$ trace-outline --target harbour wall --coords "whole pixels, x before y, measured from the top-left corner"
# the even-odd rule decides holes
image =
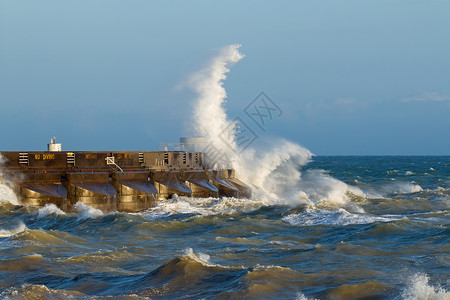
[[[251,189],[236,178],[234,170],[210,170],[204,167],[204,154],[200,152],[162,151],[130,152],[114,152],[60,151],[56,152],[44,151],[32,152],[0,152],[4,160],[2,167],[3,181],[13,187],[22,205],[43,206],[52,203],[65,211],[71,211],[77,202],[81,202],[107,213],[115,211],[136,212],[156,206],[159,201],[163,201],[175,195],[194,197],[234,197],[247,198],[251,197]]]

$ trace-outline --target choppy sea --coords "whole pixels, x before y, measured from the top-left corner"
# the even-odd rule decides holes
[[[109,297],[123,299],[175,299],[450,299],[450,156],[378,157],[333,157],[317,156],[300,170],[306,183],[327,178],[323,183],[307,184],[298,187],[299,193],[286,201],[271,201],[257,197],[253,199],[213,198],[204,199],[177,197],[161,202],[159,206],[139,213],[116,213],[106,214],[84,205],[77,206],[79,212],[65,213],[54,206],[39,208],[13,205],[6,186],[0,188],[0,299],[80,299]]]

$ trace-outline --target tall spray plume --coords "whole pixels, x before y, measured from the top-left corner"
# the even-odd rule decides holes
[[[212,161],[210,157],[206,157],[208,163],[213,167],[228,167],[230,163],[236,159],[237,145],[234,138],[234,125],[232,121],[228,120],[223,105],[226,101],[227,95],[222,83],[226,78],[226,74],[230,71],[228,67],[245,57],[239,51],[240,45],[231,45],[222,49],[218,56],[212,59],[207,67],[192,76],[190,80],[190,85],[198,94],[193,115],[194,119],[194,130],[198,136],[205,137],[207,145],[209,149],[218,150],[222,154],[220,159]],[[229,132],[224,133],[227,128]]]
[[[299,145],[280,138],[259,138],[257,147],[253,144],[245,149],[239,149],[235,139],[235,125],[227,116],[224,106],[227,96],[223,84],[230,66],[244,58],[244,55],[239,52],[240,45],[231,45],[222,49],[218,55],[211,60],[207,67],[193,75],[190,79],[190,84],[193,90],[197,92],[198,96],[194,104],[193,121],[194,132],[199,136],[204,137],[206,148],[221,153],[220,160],[217,156],[208,161],[208,151],[206,151],[207,164],[214,168],[231,168],[235,169],[237,177],[253,187],[253,197],[266,199],[271,203],[278,203],[296,205],[303,203],[315,205],[320,204],[335,206],[346,205],[349,200],[348,191],[363,194],[319,170],[302,174],[300,170],[312,158],[312,153],[307,149]]]

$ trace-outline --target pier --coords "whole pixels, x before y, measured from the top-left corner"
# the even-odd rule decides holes
[[[138,152],[118,151],[114,152],[66,151],[50,151],[14,152],[9,151],[0,153],[4,160],[1,168],[4,182],[12,187],[16,193],[21,204],[40,207],[49,204],[54,204],[64,211],[71,211],[76,202],[81,202],[107,213],[115,211],[134,212],[141,211],[156,206],[159,201],[163,201],[175,195],[191,197],[228,197],[251,198],[251,188],[236,178],[234,170],[209,170],[204,163],[204,154],[200,152],[168,151],[150,151]]]

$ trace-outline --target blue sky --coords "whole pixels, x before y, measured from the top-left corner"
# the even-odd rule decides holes
[[[190,113],[196,96],[185,84],[191,74],[201,69],[224,47],[231,44],[243,44],[239,51],[247,56],[233,66],[224,85],[228,94],[226,109],[230,118],[243,115],[244,108],[263,90],[282,110],[283,114],[268,124],[265,132],[255,130],[259,136],[285,138],[300,144],[317,154],[344,155],[411,155],[450,154],[450,1],[130,1],[46,1],[0,0],[0,120],[1,130],[0,150],[44,150],[50,138],[55,135],[65,150],[157,150],[159,142],[176,142],[180,136],[189,135]]]

